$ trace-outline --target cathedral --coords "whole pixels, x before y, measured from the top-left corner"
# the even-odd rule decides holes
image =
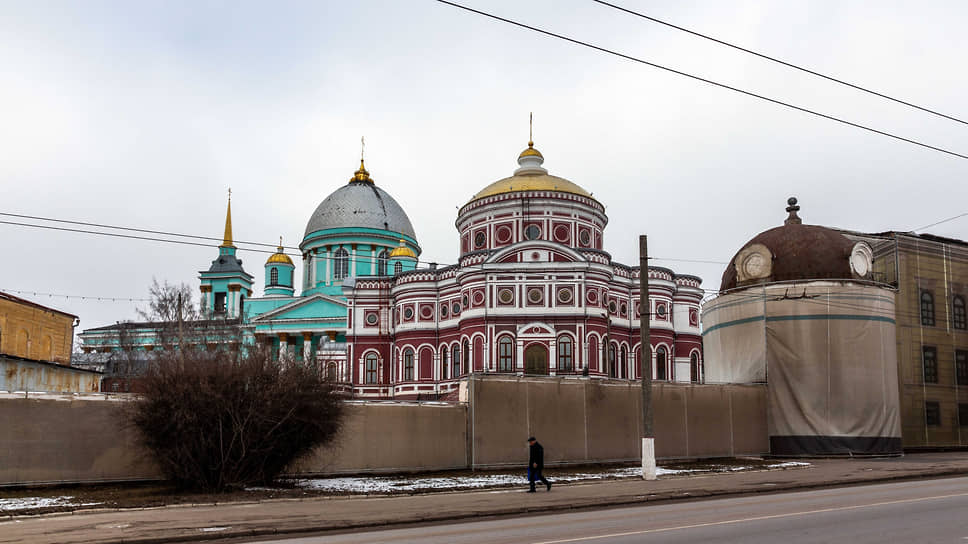
[[[252,298],[254,277],[244,270],[232,238],[231,201],[227,210],[224,239],[216,259],[200,274],[201,308],[210,315],[238,322],[246,341],[266,345],[281,362],[312,362],[357,398],[437,399],[457,390],[462,377],[472,372],[638,379],[642,354],[639,331],[639,268],[614,262],[604,249],[605,207],[581,186],[546,171],[543,156],[530,140],[519,156],[512,175],[486,185],[459,209],[456,220],[460,251],[456,264],[447,266],[420,263],[421,249],[410,219],[398,202],[371,177],[363,162],[347,183],[322,200],[309,219],[300,245],[303,278],[297,287],[295,264],[281,246],[265,261],[263,297]],[[703,380],[703,356],[700,326],[701,278],[658,267],[649,267],[652,378],[661,381],[698,382]],[[86,347],[104,346],[109,327],[87,331],[81,335]]]

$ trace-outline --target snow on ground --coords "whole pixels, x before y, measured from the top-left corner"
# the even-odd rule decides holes
[[[435,476],[429,477],[385,476],[337,477],[332,478],[300,479],[293,482],[296,486],[312,490],[354,494],[403,493],[424,490],[452,490],[506,487],[526,484],[526,476],[523,471],[519,473],[491,473],[468,476]],[[570,482],[641,477],[641,467],[626,467],[595,472],[560,472],[550,477],[553,482]],[[758,467],[751,466],[707,466],[703,468],[691,469],[673,469],[657,468],[657,476],[665,476],[695,473],[751,470]],[[764,466],[769,469],[790,468],[810,465],[802,462],[787,462]]]
[[[11,511],[28,510],[44,508],[57,507],[92,506],[102,503],[72,503],[73,496],[60,496],[58,497],[34,497],[12,498],[0,498],[0,511]]]

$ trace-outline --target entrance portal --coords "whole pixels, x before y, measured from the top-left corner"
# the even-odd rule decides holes
[[[532,344],[526,348],[524,353],[525,365],[525,374],[530,375],[549,375],[549,354],[548,350],[545,346],[538,344]]]

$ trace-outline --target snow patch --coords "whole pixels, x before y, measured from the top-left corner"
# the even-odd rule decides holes
[[[76,503],[72,502],[73,496],[61,496],[57,497],[34,497],[12,498],[0,499],[0,511],[15,511],[57,507],[93,506],[101,503],[97,502],[91,503]]]
[[[300,479],[293,482],[297,487],[319,491],[353,494],[404,493],[426,490],[456,490],[477,489],[525,485],[528,481],[523,473],[489,473],[469,476],[442,476],[420,477],[392,476],[344,477],[306,479]],[[642,472],[640,467],[627,467],[594,472],[563,472],[551,476],[552,483],[565,482],[592,481],[610,479],[639,478]],[[690,469],[675,469],[657,468],[657,475],[664,476],[709,472],[739,471],[752,470],[753,466],[707,466],[702,468]],[[790,462],[768,465],[767,468],[784,468],[798,466],[809,466],[809,463]]]

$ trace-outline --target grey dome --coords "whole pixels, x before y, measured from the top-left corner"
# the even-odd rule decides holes
[[[372,228],[403,234],[416,241],[416,237],[411,222],[401,206],[387,193],[370,181],[351,181],[350,183],[336,190],[320,203],[308,221],[304,237],[314,232],[326,229],[354,227]]]

